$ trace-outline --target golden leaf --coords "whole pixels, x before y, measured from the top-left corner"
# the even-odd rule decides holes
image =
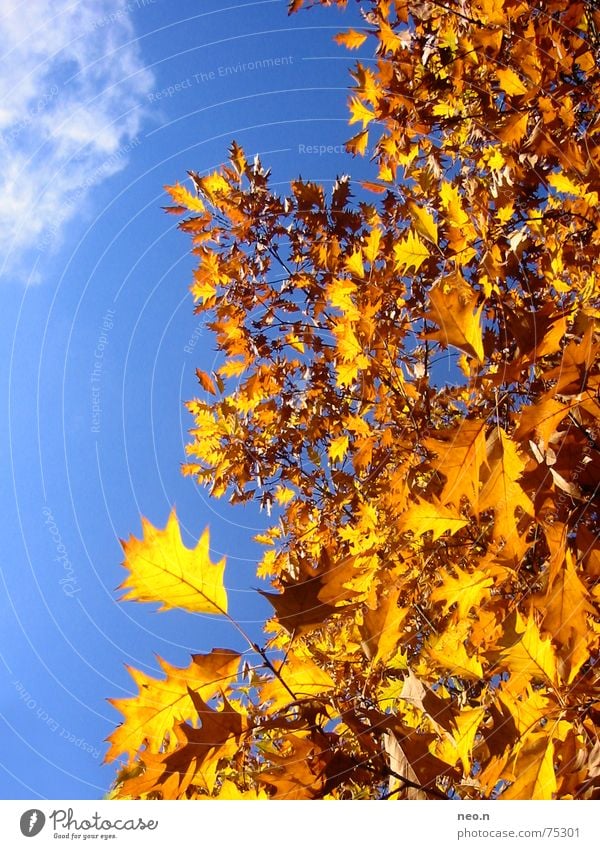
[[[552,799],[557,788],[556,778],[553,764],[554,750],[553,742],[546,733],[538,732],[529,734],[520,748],[511,768],[505,775],[513,781],[510,787],[501,794],[500,798],[506,800],[514,799],[527,800],[547,800]]]
[[[364,155],[368,146],[368,130],[364,130],[359,133],[347,141],[346,141],[345,145],[347,152],[356,155]]]
[[[427,208],[418,205],[412,201],[409,201],[409,208],[414,220],[414,226],[417,232],[437,246],[438,242],[438,229],[432,214]]]
[[[525,467],[525,462],[521,457],[515,444],[502,428],[496,428],[488,441],[487,464],[489,470],[480,494],[479,510],[494,509],[494,539],[502,540],[507,550],[519,552],[522,548],[519,539],[520,535],[518,527],[519,518],[515,512],[518,507],[524,515],[533,516],[534,512],[533,504],[519,482]]]
[[[460,759],[465,775],[469,777],[471,770],[472,752],[479,727],[485,712],[485,708],[473,708],[460,711],[454,718],[455,728],[451,735],[446,735],[436,745],[434,751],[439,758],[447,763],[453,765]]]
[[[451,675],[456,675],[475,680],[481,679],[483,672],[481,662],[475,653],[470,656],[467,652],[465,645],[469,626],[467,622],[459,622],[457,626],[431,637],[424,649],[424,655],[432,661],[438,667],[444,670]]]
[[[278,710],[294,702],[317,696],[330,690],[334,687],[334,683],[330,675],[308,656],[298,654],[290,649],[284,661],[275,661],[273,665],[277,675],[260,686],[261,701],[272,701],[272,710]]]
[[[496,70],[496,75],[504,92],[511,96],[517,96],[525,94],[528,90],[516,72],[510,68],[500,68]]]
[[[360,48],[369,35],[367,33],[359,32],[353,29],[349,29],[348,31],[338,33],[334,37],[334,41],[340,45],[352,50]]]
[[[494,584],[493,578],[484,572],[477,572],[469,573],[454,565],[455,577],[445,570],[442,575],[442,584],[434,588],[431,594],[431,600],[435,602],[439,601],[443,603],[445,612],[454,604],[458,604],[456,609],[459,620],[465,618],[472,607],[479,607],[490,595],[490,589]]]
[[[548,184],[560,193],[572,195],[578,197],[583,197],[587,190],[587,186],[584,184],[578,184],[565,175],[560,173],[549,174],[548,179]]]
[[[510,673],[510,688],[512,692],[517,692],[525,688],[532,679],[552,684],[557,683],[556,659],[550,640],[542,640],[539,629],[531,615],[524,621],[519,613],[515,612],[506,623],[501,643],[503,647],[499,657],[501,662]]]
[[[200,198],[192,194],[183,186],[178,183],[176,185],[164,187],[176,204],[186,208],[192,211],[202,212],[206,209]]]
[[[126,556],[124,565],[130,572],[119,588],[128,591],[120,600],[133,601],[157,602],[161,604],[160,610],[180,608],[199,613],[226,614],[227,610],[227,597],[223,582],[225,558],[216,563],[212,563],[209,556],[209,532],[206,528],[195,549],[189,549],[183,545],[175,510],[172,510],[164,530],[157,529],[146,519],[142,517],[143,539],[139,540],[134,537],[122,543]]]
[[[296,495],[295,491],[288,487],[278,486],[275,492],[275,499],[279,505],[284,506],[290,502]]]
[[[113,706],[123,714],[124,720],[107,739],[112,745],[105,758],[106,763],[112,761],[121,753],[135,755],[145,742],[148,751],[158,752],[172,749],[176,743],[175,737],[169,735],[175,723],[193,719],[197,713],[189,694],[190,688],[204,699],[208,700],[219,693],[236,675],[240,659],[239,653],[224,649],[215,649],[206,655],[196,654],[187,668],[174,667],[158,657],[161,668],[166,675],[166,679],[157,679],[139,670],[127,667],[139,691],[136,696],[109,700]]]
[[[428,318],[440,326],[440,331],[431,331],[425,334],[425,338],[435,339],[446,345],[451,345],[460,349],[470,356],[482,362],[484,357],[481,324],[480,325],[482,307],[477,307],[478,296],[464,289],[438,284],[430,289],[430,297],[431,309],[428,314]]]
[[[466,497],[476,510],[478,506],[480,479],[480,470],[486,459],[485,421],[477,420],[466,420],[461,423],[457,429],[441,434],[443,439],[428,438],[425,443],[428,449],[437,453],[439,459],[434,462],[434,468],[445,477],[446,482],[440,496],[441,502],[445,504],[452,503],[459,508],[462,496]]]
[[[375,117],[374,112],[367,107],[359,98],[352,98],[350,102],[350,108],[351,118],[348,120],[350,125],[360,122],[362,123],[362,129],[364,130]]]
[[[411,530],[415,536],[420,536],[431,531],[433,541],[437,540],[443,534],[449,532],[453,534],[467,525],[468,521],[458,514],[456,510],[443,506],[437,499],[433,498],[429,501],[420,499],[402,514],[398,522],[398,529],[405,531]]]
[[[469,218],[464,209],[461,196],[457,189],[453,184],[443,181],[440,190],[440,198],[442,205],[446,211],[451,224],[458,228],[462,228],[469,222]]]
[[[512,718],[516,733],[520,737],[536,727],[540,727],[539,723],[543,720],[548,719],[556,709],[556,703],[544,693],[527,686],[524,691],[515,694],[508,683],[501,686],[498,691],[498,698],[501,704],[505,706]]]
[[[342,462],[347,452],[349,439],[347,435],[342,435],[332,440],[328,449],[328,452],[331,462]]]
[[[425,260],[430,256],[430,252],[417,235],[411,230],[408,234],[406,238],[394,245],[393,249],[396,269],[401,269],[403,274],[412,267],[416,272]]]
[[[374,227],[370,232],[367,238],[364,253],[369,263],[373,264],[378,256],[382,236],[382,232],[380,228]]]
[[[385,662],[395,653],[397,645],[402,636],[401,627],[409,611],[407,608],[402,608],[398,606],[400,591],[397,587],[377,599],[375,608],[367,608],[364,617],[363,629],[364,637],[363,645],[368,653],[369,658],[375,663],[381,661]]]
[[[363,278],[364,276],[364,269],[362,257],[362,252],[360,248],[356,248],[352,254],[345,260],[345,268],[358,277]]]

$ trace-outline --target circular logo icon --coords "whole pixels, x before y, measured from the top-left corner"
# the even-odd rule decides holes
[[[45,825],[45,815],[40,809],[31,809],[22,814],[20,821],[20,828],[23,835],[28,837],[32,837],[38,835]]]

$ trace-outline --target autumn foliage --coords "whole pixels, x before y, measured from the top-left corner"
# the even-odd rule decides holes
[[[358,156],[374,148],[375,178],[356,187],[340,176],[330,192],[312,182],[295,181],[287,198],[274,193],[260,161],[249,162],[236,142],[222,170],[169,189],[198,261],[191,290],[224,358],[212,374],[197,372],[202,391],[188,406],[194,420],[185,473],[233,502],[258,501],[272,516],[257,574],[273,583],[264,645],[250,642],[244,656],[222,649],[194,656],[183,670],[162,661],[165,678],[131,671],[140,694],[113,702],[125,718],[110,738],[109,760],[128,755],[111,794],[117,798],[220,799],[422,798],[503,799],[592,798],[600,793],[600,692],[598,667],[600,546],[598,536],[600,465],[598,341],[600,258],[600,15],[593,2],[501,0],[369,0],[363,28],[337,35],[338,43],[370,53],[377,61],[353,66],[348,151]],[[126,598],[228,616],[222,562],[211,562],[207,531],[193,551],[183,546],[174,513],[163,531],[145,522],[142,539],[126,542]]]

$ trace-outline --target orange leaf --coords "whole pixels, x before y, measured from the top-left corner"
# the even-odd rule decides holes
[[[430,302],[432,308],[428,314],[428,318],[440,326],[441,330],[425,333],[425,338],[436,339],[444,345],[451,345],[460,349],[470,356],[482,363],[484,358],[481,321],[482,306],[477,306],[478,296],[463,287],[450,287],[439,284],[430,289]]]
[[[368,34],[359,32],[353,29],[349,29],[348,31],[339,33],[334,36],[334,41],[340,45],[352,50],[357,49],[366,41]]]
[[[196,375],[202,387],[208,392],[213,395],[216,395],[216,388],[212,379],[207,373],[197,368],[196,371]]]

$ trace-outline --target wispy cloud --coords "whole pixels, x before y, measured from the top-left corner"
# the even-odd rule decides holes
[[[67,221],[79,212],[91,188],[125,166],[130,152],[139,141],[146,92],[153,88],[153,75],[144,68],[131,17],[136,4],[110,0],[3,0],[0,10],[0,272],[24,267],[34,252],[45,252],[58,243]]]

